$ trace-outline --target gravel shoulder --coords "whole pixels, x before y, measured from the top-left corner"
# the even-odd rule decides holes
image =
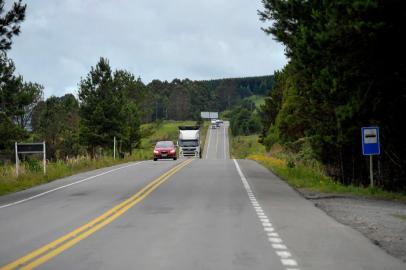
[[[406,203],[373,199],[337,194],[327,194],[312,192],[300,189],[299,191],[304,197],[313,202],[316,206],[341,223],[349,226],[359,231],[377,245],[393,256],[401,260],[406,263]]]

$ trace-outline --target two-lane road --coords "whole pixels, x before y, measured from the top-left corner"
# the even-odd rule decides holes
[[[229,151],[227,127],[209,130],[203,159],[133,163],[76,175],[25,191],[0,198],[0,265],[1,269],[220,269],[341,269],[405,269],[405,264],[390,256],[352,229],[338,223],[316,208],[275,176],[253,161],[229,159]]]
[[[207,134],[206,145],[205,143],[204,152],[201,158],[210,159],[229,159],[229,153],[228,132],[229,122],[225,121],[219,128],[213,129],[209,127]]]

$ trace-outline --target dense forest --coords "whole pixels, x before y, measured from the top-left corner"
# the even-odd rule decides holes
[[[368,184],[368,158],[361,155],[361,127],[370,126],[380,126],[381,155],[374,157],[375,178],[380,186],[393,190],[406,189],[406,143],[402,129],[403,118],[406,114],[406,62],[405,55],[406,41],[400,37],[404,32],[404,21],[406,10],[402,0],[366,0],[312,1],[280,0],[263,0],[264,8],[260,13],[261,20],[271,24],[263,30],[285,45],[289,63],[284,69],[276,74],[274,87],[268,96],[261,112],[263,126],[262,141],[269,149],[274,143],[280,143],[294,151],[301,151],[310,157],[318,159],[326,166],[328,173],[338,180],[346,184]]]
[[[264,95],[272,88],[273,76],[260,76],[258,77],[234,78],[200,81],[182,80],[176,79],[171,82],[155,80],[147,85],[147,97],[142,106],[144,115],[143,120],[146,121],[166,119],[179,120],[184,120],[188,119],[199,120],[201,111],[222,111],[231,109],[245,98],[254,95]]]

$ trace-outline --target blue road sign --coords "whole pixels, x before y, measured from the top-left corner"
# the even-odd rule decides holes
[[[361,129],[362,133],[362,145],[363,155],[379,155],[380,153],[379,129],[379,128],[380,127],[364,127]]]

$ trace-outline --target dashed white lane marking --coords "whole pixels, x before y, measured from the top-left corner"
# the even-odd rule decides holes
[[[295,260],[291,259],[281,259],[282,264],[286,266],[297,266],[297,262]]]
[[[262,222],[262,225],[265,227],[272,227],[272,224],[269,222]]]
[[[272,247],[275,249],[279,249],[286,250],[287,248],[285,245],[281,244],[272,244]]]
[[[283,258],[287,258],[291,257],[291,253],[287,251],[276,251],[276,254],[281,257]]]
[[[271,223],[269,218],[267,217],[259,203],[256,199],[249,184],[240,167],[237,161],[233,159],[238,173],[240,177],[244,187],[246,189],[247,193],[252,205],[255,210],[264,230],[266,233],[269,241],[277,256],[279,256],[281,264],[286,267],[286,270],[301,270],[298,268],[289,268],[298,266],[297,261],[293,259],[291,254],[280,236],[275,230]]]
[[[103,175],[119,170],[129,167],[137,165],[143,162],[143,161],[124,166],[107,171],[93,176],[91,176],[81,180],[65,185],[46,191],[30,197],[26,198],[22,200],[16,201],[15,202],[3,205],[0,206],[0,209],[19,204],[26,202],[45,195],[56,191],[65,188],[84,182]]]
[[[273,237],[269,237],[268,240],[272,243],[282,243],[282,239]]]

